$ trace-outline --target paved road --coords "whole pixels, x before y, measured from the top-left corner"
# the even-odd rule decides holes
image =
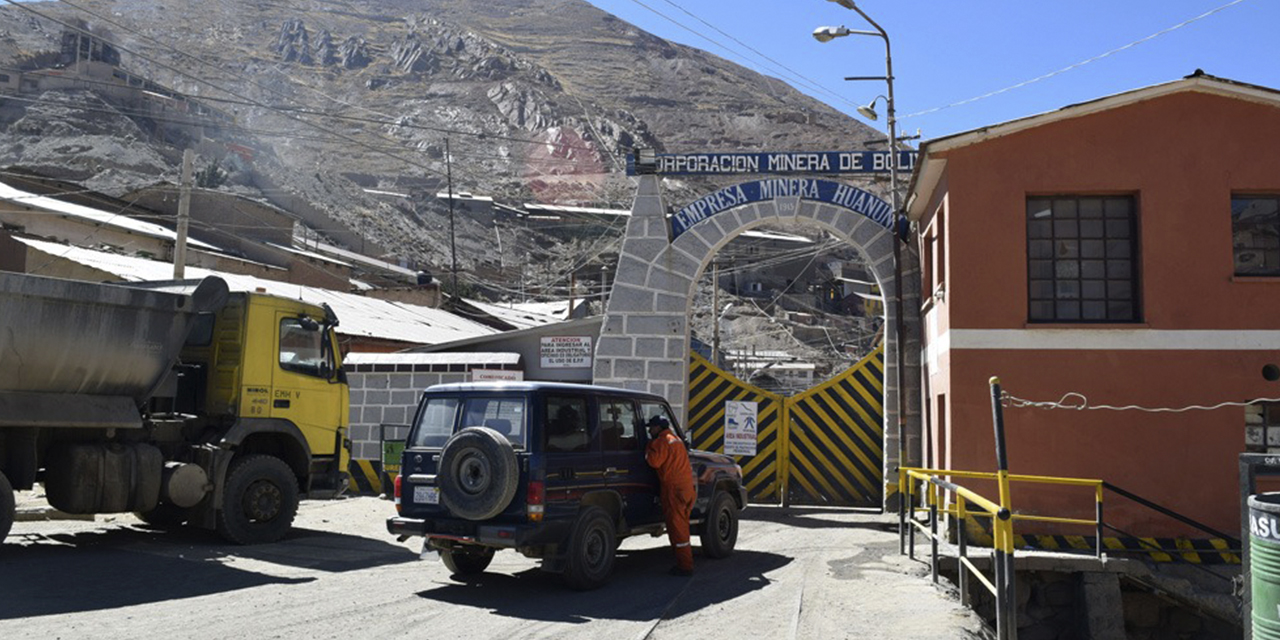
[[[689,579],[665,575],[672,559],[664,538],[634,538],[623,543],[611,584],[583,594],[562,588],[556,576],[539,571],[535,562],[512,552],[499,553],[487,573],[465,582],[452,579],[439,561],[419,561],[415,541],[399,543],[385,533],[382,522],[393,509],[389,502],[367,497],[303,504],[293,533],[281,543],[251,547],[229,546],[207,532],[160,533],[129,516],[99,516],[96,521],[19,522],[0,551],[0,638],[252,638],[611,638],[622,639],[853,638],[939,639],[984,637],[977,617],[928,582],[927,567],[899,556],[892,518],[839,511],[752,507],[744,513],[737,553],[718,562],[695,555],[697,574]]]

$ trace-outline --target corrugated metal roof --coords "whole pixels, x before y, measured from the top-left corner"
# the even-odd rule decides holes
[[[467,303],[519,329],[545,325],[563,321],[568,302],[511,304],[491,303],[482,302],[470,299],[464,299]],[[540,312],[540,311],[559,312],[559,317]],[[542,306],[530,308],[529,304]]]
[[[556,300],[558,301],[542,302],[511,303],[508,307],[523,313],[535,314],[539,316],[550,317],[557,321],[564,321],[569,315],[569,300]],[[587,301],[584,300],[576,300],[574,306],[577,307]]]
[[[350,353],[343,360],[344,365],[365,364],[430,364],[441,365],[464,364],[501,365],[519,365],[521,356],[517,353],[487,352],[432,352],[429,353]]]
[[[177,236],[176,232],[160,225],[133,219],[123,214],[103,211],[20,190],[0,181],[0,199],[14,202],[23,206],[42,209],[63,215],[152,237],[160,238],[176,242]],[[214,246],[188,237],[188,245],[208,250],[219,250]]]
[[[215,275],[224,279],[232,291],[254,291],[261,289],[270,294],[317,304],[328,303],[339,317],[338,334],[366,337],[426,345],[455,341],[498,333],[494,329],[440,309],[382,300],[346,293],[188,266],[185,270],[186,277],[196,279]],[[172,279],[172,264],[34,240],[17,238],[22,242],[38,250],[103,271],[114,274],[124,281],[162,281]]]

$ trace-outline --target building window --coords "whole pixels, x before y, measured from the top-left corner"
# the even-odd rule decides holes
[[[1231,205],[1235,276],[1280,276],[1280,196],[1237,196],[1232,196]]]
[[[1029,321],[1034,322],[1135,322],[1140,320],[1138,296],[1136,205],[1133,197],[1090,197],[1055,196],[1027,198],[1028,271],[1029,277]]]

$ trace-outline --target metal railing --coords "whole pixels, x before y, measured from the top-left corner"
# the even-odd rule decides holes
[[[996,473],[904,467],[898,469],[900,490],[899,517],[900,552],[915,559],[915,531],[922,531],[931,541],[931,570],[933,582],[938,583],[939,547],[943,534],[939,534],[940,514],[955,518],[960,596],[963,604],[969,606],[968,579],[971,575],[994,596],[998,640],[1016,640],[1017,624],[1014,554],[1015,546],[1014,522],[1021,521],[1092,527],[1095,533],[1093,556],[1100,560],[1104,558],[1104,551],[1131,552],[1127,549],[1108,549],[1104,542],[1104,531],[1110,530],[1139,541],[1139,553],[1167,552],[1170,559],[1183,560],[1184,548],[1167,549],[1107,524],[1104,519],[1104,497],[1108,491],[1206,533],[1223,539],[1230,548],[1217,551],[1240,553],[1241,541],[1175,511],[1099,479],[1092,479],[1008,474],[1005,451],[1004,426],[999,379],[991,378],[991,386],[997,465]],[[1011,482],[1092,488],[1094,504],[1094,519],[1013,513],[1009,487]],[[989,579],[969,558],[968,536],[964,526],[972,517],[991,517],[993,577]],[[1000,499],[996,502],[951,480],[963,479],[996,482]],[[928,521],[922,522],[915,518],[918,512],[928,512]],[[1231,579],[1192,564],[1218,578]],[[924,488],[923,496],[917,496],[916,484]]]
[[[939,544],[944,534],[939,533],[939,512],[952,515],[962,523],[970,511],[970,505],[992,519],[993,544],[991,550],[993,576],[989,579],[968,557],[967,537],[962,532],[958,537],[958,580],[962,605],[969,606],[968,576],[972,575],[995,599],[997,638],[1001,640],[1015,640],[1017,628],[1013,533],[1011,511],[971,490],[948,481],[928,469],[899,468],[899,486],[905,488],[899,511],[899,526],[901,550],[915,560],[915,538],[917,528],[931,541],[931,578],[936,585],[939,579]],[[926,488],[923,508],[907,507],[915,503],[915,479]],[[916,520],[913,512],[926,509],[930,515],[927,523]],[[943,493],[952,494],[954,507],[947,507]]]

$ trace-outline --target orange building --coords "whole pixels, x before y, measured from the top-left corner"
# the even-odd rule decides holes
[[[1187,78],[927,142],[911,184],[907,214],[917,224],[921,256],[926,461],[933,467],[980,471],[996,469],[989,378],[997,375],[1010,395],[1029,400],[1058,401],[1069,393],[1081,394],[1090,406],[1172,408],[1280,397],[1280,91],[1197,74]],[[1280,422],[1280,404],[1233,405],[1209,411],[1075,410],[1006,407],[1008,463],[1011,473],[1099,478],[1228,533],[1239,531],[1238,453],[1266,448],[1265,423]],[[1013,485],[1015,511],[1092,519],[1093,492]],[[1105,521],[1140,536],[1194,535],[1193,530],[1128,500],[1107,498]],[[1280,446],[1278,426],[1271,446]]]

